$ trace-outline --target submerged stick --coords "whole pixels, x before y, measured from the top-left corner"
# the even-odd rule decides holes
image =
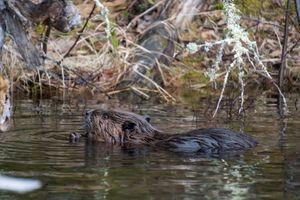
[[[290,0],[288,0],[287,3],[286,13],[285,18],[284,37],[282,48],[281,61],[279,72],[278,81],[278,89],[280,93],[281,91],[283,86],[284,73],[286,66],[287,45],[288,41],[289,27],[289,20],[291,3]],[[278,110],[278,114],[282,117],[284,116],[286,104],[285,99],[283,98],[281,93],[278,96],[278,106],[277,104]]]

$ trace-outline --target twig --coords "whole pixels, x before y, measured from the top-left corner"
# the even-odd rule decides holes
[[[284,72],[286,65],[286,56],[288,39],[289,31],[289,18],[291,10],[291,0],[288,0],[285,14],[284,33],[283,48],[282,46],[281,58],[280,62],[281,62],[279,70],[278,83],[279,92],[281,92],[281,91],[283,84]],[[286,105],[285,100],[286,99],[283,99],[281,94],[279,95],[278,96],[278,109],[280,116],[283,116],[284,114],[284,106]]]
[[[111,95],[117,94],[123,92],[128,91],[131,89],[129,88],[124,88],[126,89],[116,90],[110,91],[106,94]]]
[[[150,99],[150,96],[140,90],[133,86],[131,86],[130,89],[131,89],[140,96],[146,99],[146,100]]]
[[[176,102],[176,99],[165,90],[154,81],[148,77],[141,73],[137,70],[134,70],[135,74],[136,73],[151,83],[161,92],[166,99],[166,100],[169,99],[165,97],[165,95],[170,98],[173,102]]]
[[[91,18],[96,7],[96,3],[94,3],[93,7],[89,15],[86,20],[84,25],[80,31],[78,31],[78,33],[76,34],[78,34],[76,39],[73,44],[67,52],[59,62],[62,62],[64,58],[66,58],[70,53],[76,45],[80,38],[81,38],[82,34],[86,27],[88,23]]]
[[[220,96],[219,95],[219,99],[215,110],[213,114],[213,119],[217,113],[217,112],[219,109],[220,104],[223,98],[223,97],[227,83],[229,75],[232,69],[236,63],[236,60],[234,60],[230,65],[228,69],[227,68],[225,76],[224,78],[223,85]]]
[[[42,42],[42,48],[44,53],[46,54],[47,52],[47,45],[51,30],[52,26],[51,27],[51,23],[47,23],[47,28],[44,34]]]
[[[166,80],[162,69],[161,65],[156,58],[156,65],[160,76],[162,80],[164,86],[166,84]]]

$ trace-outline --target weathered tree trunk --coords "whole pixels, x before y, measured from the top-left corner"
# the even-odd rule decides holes
[[[38,49],[30,42],[21,22],[18,19],[12,15],[11,15],[7,10],[3,12],[3,16],[5,23],[6,31],[13,39],[17,48],[17,50],[20,54],[27,66],[28,67],[32,69],[33,68],[38,68],[42,66],[43,64],[43,60],[39,53]]]
[[[159,20],[153,26],[149,27],[147,31],[145,31],[137,42],[141,47],[137,47],[136,53],[133,60],[133,64],[130,70],[121,80],[117,86],[118,89],[124,88],[143,81],[145,81],[144,76],[147,72],[154,70],[158,71],[157,63],[161,63],[167,65],[169,65],[172,60],[179,34],[188,28],[193,18],[196,14],[200,8],[207,1],[203,0],[170,0],[166,2],[166,3],[159,17]],[[162,85],[163,81],[157,81],[158,84]],[[161,79],[156,76],[153,81]],[[156,74],[161,74],[157,72]]]
[[[2,50],[5,40],[5,25],[4,20],[2,15],[0,14],[0,73],[1,73],[3,69],[2,58]],[[5,8],[4,0],[0,0],[0,12],[1,14]]]
[[[67,32],[73,29],[73,27],[80,23],[80,16],[79,12],[73,4],[71,0],[45,0],[41,2],[36,4],[29,0],[0,0],[0,27],[0,51],[4,44],[4,40],[6,33],[11,36],[14,41],[18,51],[23,59],[27,67],[31,69],[41,67],[43,64],[42,52],[31,42],[26,31],[27,27],[38,22],[46,22],[48,23],[58,30],[63,32]]]
[[[11,36],[17,48],[15,49],[19,52],[27,67],[31,69],[39,69],[43,64],[42,52],[32,43],[25,29],[30,25],[40,22],[46,22],[58,30],[64,32],[70,31],[72,28],[80,23],[80,16],[78,11],[70,0],[45,0],[38,4],[36,4],[29,0],[0,0],[0,74],[0,118],[0,130],[5,131],[9,126],[9,120],[11,112],[11,100],[9,95],[11,87],[8,80],[7,81],[3,75],[2,54],[2,50],[5,40],[5,36],[7,35]]]
[[[175,49],[175,45],[178,40],[178,35],[176,30],[174,26],[167,22],[158,22],[148,29],[141,37],[138,41],[138,43],[141,47],[137,47],[133,61],[133,65],[129,73],[125,75],[121,82],[116,86],[119,88],[123,88],[145,80],[141,77],[146,74],[146,72],[151,70],[156,67],[158,62],[167,65],[170,63]],[[163,83],[159,81],[161,84]]]

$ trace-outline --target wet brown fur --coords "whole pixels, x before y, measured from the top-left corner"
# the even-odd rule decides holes
[[[183,133],[175,134],[172,135],[163,133],[155,128],[142,116],[134,113],[115,110],[97,109],[97,110],[86,111],[85,122],[85,127],[88,134],[88,138],[107,143],[124,145],[129,144],[134,144],[149,145],[163,148],[175,151],[192,152],[219,153],[223,151],[238,151],[248,149],[256,146],[257,142],[250,136],[246,134],[231,131],[227,129],[217,128],[198,129]]]
[[[152,138],[159,132],[141,116],[133,113],[123,111],[111,110],[103,110],[99,109],[97,110],[87,111],[85,119],[85,127],[88,133],[88,137],[93,139],[99,141],[115,144],[123,144],[127,142],[133,142],[131,143],[141,144],[145,143],[148,139]]]

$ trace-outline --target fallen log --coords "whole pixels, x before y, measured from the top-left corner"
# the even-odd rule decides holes
[[[140,38],[137,42],[138,46],[136,49],[134,58],[130,70],[121,79],[115,88],[120,89],[130,87],[135,84],[141,84],[145,83],[145,73],[155,70],[155,73],[152,80],[161,86],[164,86],[159,70],[158,63],[168,65],[172,62],[172,59],[180,33],[187,29],[200,8],[205,4],[206,0],[181,0],[177,1],[173,0],[167,0],[160,14],[156,23],[148,28],[140,37]]]
[[[121,82],[117,86],[118,89],[128,87],[137,83],[144,82],[143,76],[149,71],[157,67],[157,62],[162,63],[166,65],[170,64],[173,54],[174,54],[175,46],[178,40],[178,36],[177,32],[175,28],[171,23],[165,22],[158,22],[149,28],[141,37],[137,42],[139,46],[136,48],[135,55],[133,60],[133,64],[129,72],[125,74]],[[159,81],[161,78],[156,76],[155,78],[158,83],[163,86],[163,81]]]
[[[43,60],[38,50],[29,39],[26,32],[25,31],[21,22],[7,11],[6,9],[2,14],[5,21],[5,26],[4,28],[5,32],[9,34],[13,39],[17,48],[16,47],[17,50],[20,54],[26,64],[27,67],[31,69],[34,68],[40,68],[43,64]]]

